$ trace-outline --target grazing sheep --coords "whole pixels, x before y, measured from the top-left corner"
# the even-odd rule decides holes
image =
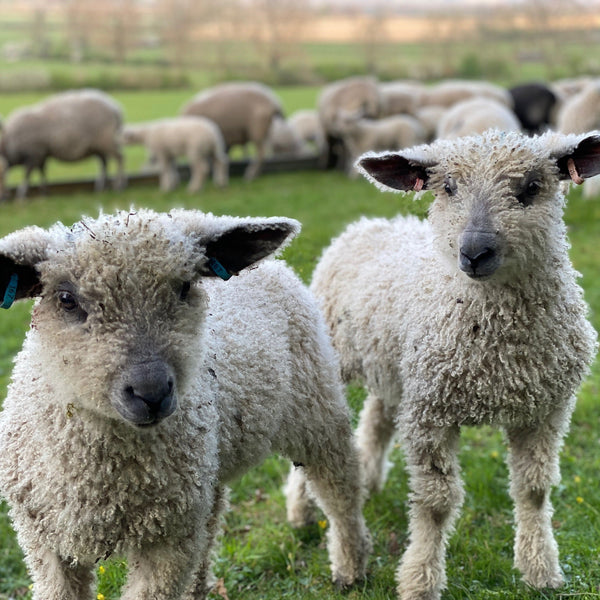
[[[307,290],[281,260],[259,262],[285,244],[299,229],[297,221],[281,218],[231,218],[180,210],[163,215],[147,211],[103,215],[68,228],[59,224],[47,231],[33,226],[0,239],[0,276],[5,308],[17,299],[37,296],[30,329],[16,363],[0,420],[0,492],[10,504],[10,513],[32,577],[34,600],[93,600],[95,562],[114,553],[128,557],[129,577],[122,593],[123,600],[202,599],[207,593],[210,550],[217,532],[226,483],[275,452],[291,458],[310,482],[311,490],[328,518],[328,544],[334,581],[345,586],[364,575],[369,542],[361,512],[363,502],[356,451],[336,361],[320,314]],[[305,499],[287,495],[291,510]]]
[[[290,124],[299,134],[302,140],[306,143],[313,146],[320,156],[326,152],[326,145],[325,134],[322,127],[316,110],[308,109],[303,109],[291,114],[288,120]]]
[[[446,80],[425,90],[420,99],[421,106],[430,106],[432,105],[450,107],[458,102],[477,97],[485,97],[493,99],[512,108],[512,98],[507,90],[489,82],[481,81],[457,80]]]
[[[214,182],[222,187],[228,184],[228,158],[220,130],[211,120],[201,117],[191,117],[181,116],[140,124],[128,125],[124,128],[123,139],[125,144],[143,144],[152,160],[158,164],[160,175],[160,186],[163,191],[173,190],[178,182],[176,159],[184,155],[189,163],[191,175],[188,187],[189,192],[196,192],[201,189],[212,165]]]
[[[378,84],[375,78],[358,76],[348,78],[331,83],[323,88],[317,100],[317,110],[323,131],[325,132],[328,154],[326,168],[342,168],[347,170],[348,156],[348,150],[344,144],[340,129],[340,115],[344,113],[359,113],[366,118],[375,119],[381,116],[382,106],[382,100]]]
[[[296,157],[306,155],[310,153],[310,149],[301,136],[299,132],[295,127],[292,122],[282,117],[276,117],[272,122],[270,127],[266,145],[266,155],[279,156],[284,155]]]
[[[271,89],[262,84],[254,82],[233,82],[215,86],[199,93],[182,108],[181,115],[203,116],[215,122],[221,130],[228,151],[234,145],[245,145],[251,142],[255,147],[257,153],[248,166],[244,175],[246,180],[251,180],[259,174],[264,161],[269,130],[274,117],[283,115],[281,102]]]
[[[531,134],[541,133],[549,128],[554,119],[554,115],[558,102],[558,97],[547,84],[540,82],[531,82],[512,86],[509,90],[513,103],[513,109],[515,114],[519,120],[523,129]]]
[[[409,115],[397,115],[375,120],[367,119],[351,114],[341,114],[339,130],[348,149],[352,160],[347,168],[350,174],[358,174],[354,168],[354,161],[363,153],[370,150],[388,150],[404,148],[424,142],[426,134],[424,128],[417,119]]]
[[[382,107],[381,116],[390,116],[398,114],[410,114],[415,115],[421,104],[427,88],[421,82],[406,80],[395,81],[380,83],[379,88],[382,100]]]
[[[25,165],[25,177],[16,194],[22,199],[27,194],[31,174],[36,168],[40,171],[42,186],[46,186],[45,165],[48,157],[69,162],[81,160],[96,155],[100,162],[101,171],[96,183],[96,189],[100,190],[104,188],[107,176],[107,160],[113,158],[117,161],[118,173],[115,185],[119,190],[125,183],[121,145],[122,109],[110,96],[92,88],[56,94],[37,104],[19,109],[10,114],[4,123],[0,140],[0,197],[5,195],[5,176],[9,168],[18,165]]]
[[[367,487],[375,491],[384,483],[386,459],[394,435],[400,434],[410,477],[410,541],[396,574],[401,600],[436,600],[445,585],[445,547],[464,496],[457,456],[461,425],[489,424],[503,428],[509,446],[510,492],[515,503],[516,535],[515,562],[528,584],[538,588],[559,586],[563,583],[556,544],[552,534],[550,490],[559,480],[559,453],[574,405],[576,392],[596,352],[596,334],[587,319],[588,309],[569,258],[560,179],[585,178],[600,172],[600,134],[572,136],[549,133],[532,138],[520,134],[493,131],[477,136],[446,140],[396,153],[366,155],[359,160],[358,169],[384,190],[430,190],[436,195],[426,222],[412,216],[392,219],[363,219],[349,227],[324,253],[315,271],[311,287],[322,303],[345,378],[363,376],[368,392],[357,431]]]
[[[432,106],[420,107],[415,113],[415,116],[419,121],[423,127],[425,132],[425,142],[432,142],[436,137],[438,125],[442,117],[448,109],[441,106]]]
[[[482,133],[488,129],[494,128],[504,132],[513,131],[520,131],[521,125],[514,112],[501,103],[489,98],[475,98],[459,102],[443,114],[439,121],[437,129],[437,137],[447,139]]]

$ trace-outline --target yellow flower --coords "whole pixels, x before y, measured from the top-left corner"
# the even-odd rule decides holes
[[[574,478],[574,482],[578,484],[581,483],[582,480],[580,476],[579,475],[575,475]]]
[[[321,520],[319,522],[318,520],[318,525],[322,530],[326,529],[327,525],[327,520]]]
[[[495,450],[491,452],[491,458],[494,459],[498,459],[499,455],[499,452]]]
[[[577,496],[576,498],[576,502],[580,504],[584,502],[584,500],[581,496]]]
[[[101,564],[98,568],[98,572],[101,576],[102,575],[104,574],[106,570],[104,566],[102,565]]]
[[[97,595],[97,600],[105,600],[105,596],[103,594],[99,593]]]

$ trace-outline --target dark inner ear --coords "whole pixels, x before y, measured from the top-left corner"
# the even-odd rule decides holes
[[[230,274],[235,274],[254,263],[274,252],[280,247],[291,232],[291,228],[286,228],[282,223],[279,227],[275,226],[254,231],[249,231],[246,227],[235,228],[227,232],[217,239],[208,243],[206,249],[206,258],[216,258]],[[211,271],[207,275],[215,275]]]
[[[427,185],[428,175],[426,170],[423,166],[414,164],[404,157],[397,154],[388,154],[378,157],[365,157],[358,162],[375,180],[391,188],[404,191],[409,191],[415,189],[426,189]]]
[[[32,267],[28,265],[20,265],[16,263],[11,259],[5,256],[0,256],[0,303],[1,303],[12,276],[15,274],[18,276],[17,290],[15,299],[31,298],[38,295],[41,290],[41,286],[38,272]]]
[[[590,136],[581,141],[571,154],[561,157],[557,162],[561,179],[570,179],[571,175],[569,171],[568,163],[569,159],[573,159],[578,175],[583,179],[592,177],[600,173],[600,136]]]

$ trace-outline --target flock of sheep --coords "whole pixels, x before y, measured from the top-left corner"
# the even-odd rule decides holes
[[[211,589],[210,561],[230,481],[275,452],[293,462],[285,489],[289,522],[302,527],[322,510],[328,519],[328,550],[333,580],[343,588],[365,578],[372,543],[361,511],[368,495],[383,486],[393,439],[401,439],[410,480],[409,541],[396,573],[400,600],[438,600],[446,584],[445,548],[464,497],[457,453],[461,426],[490,424],[503,429],[509,448],[510,490],[515,506],[515,563],[526,583],[537,588],[558,588],[564,583],[552,526],[551,487],[559,482],[559,453],[574,407],[576,393],[597,352],[597,339],[570,259],[563,215],[563,181],[579,183],[600,173],[600,133],[530,135],[497,127],[474,135],[441,137],[430,143],[376,153],[371,148],[357,159],[357,170],[382,189],[403,192],[430,190],[435,195],[428,218],[360,219],[326,248],[308,289],[283,261],[270,259],[300,231],[300,223],[284,217],[256,218],[220,217],[189,210],[123,212],[50,228],[28,227],[0,239],[0,289],[5,309],[20,299],[35,298],[31,326],[18,357],[0,418],[0,492],[6,500],[33,582],[33,600],[93,600],[96,562],[115,553],[128,558],[129,576],[121,595],[124,600],[199,600]],[[365,149],[345,129],[354,120],[376,140],[380,123],[370,130],[368,96],[337,111],[325,136],[333,160]],[[471,115],[481,124],[480,102],[508,119],[507,103],[483,94],[463,101],[471,108],[458,118],[458,101],[437,123],[461,131]],[[352,430],[343,382],[360,376],[369,392],[355,434]],[[372,80],[358,79],[333,85],[322,93],[319,110],[353,86],[382,93]],[[157,161],[163,121],[155,132],[136,131]],[[251,133],[232,121],[229,139],[243,144]],[[198,96],[185,110],[212,99],[209,93]],[[200,135],[217,130],[201,119]],[[543,129],[551,109],[532,125]],[[261,164],[253,162],[247,176],[255,176]],[[386,98],[401,103],[398,88]],[[269,128],[256,126],[254,141]],[[452,83],[439,88],[451,97]],[[256,120],[270,108],[256,108]],[[414,104],[414,89],[403,97]]]
[[[121,108],[111,97],[97,90],[78,90],[55,95],[36,105],[18,109],[6,119],[0,141],[0,197],[5,191],[5,172],[11,165],[25,166],[24,180],[16,192],[20,198],[26,195],[32,170],[38,169],[45,186],[45,162],[50,157],[69,162],[97,155],[102,169],[96,185],[99,190],[105,186],[107,161],[114,158],[118,170],[115,187],[122,188],[125,184],[122,144],[142,144],[147,148],[149,162],[159,170],[161,190],[172,190],[178,183],[176,160],[184,156],[190,167],[191,176],[188,188],[192,193],[200,190],[212,168],[215,185],[224,186],[228,180],[228,152],[232,146],[251,144],[254,148],[253,158],[245,173],[246,180],[258,176],[266,156],[297,157],[315,153],[322,157],[323,166],[339,166],[355,177],[354,161],[366,151],[399,149],[442,138],[449,139],[482,132],[490,128],[534,134],[551,128],[566,133],[580,133],[600,127],[600,86],[597,81],[586,78],[558,81],[551,84],[533,83],[506,89],[488,82],[450,80],[431,86],[413,81],[379,82],[371,77],[353,77],[324,86],[314,109],[303,109],[285,118],[281,101],[271,89],[257,82],[226,83],[202,91],[181,108],[180,115],[145,123],[125,124]],[[595,194],[597,190],[588,186],[587,194]]]

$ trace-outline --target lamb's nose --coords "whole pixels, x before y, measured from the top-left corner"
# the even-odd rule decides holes
[[[495,235],[487,232],[475,231],[466,231],[462,234],[459,255],[459,268],[468,275],[473,278],[483,277],[494,273],[499,266],[500,262],[497,250],[497,241]]]

